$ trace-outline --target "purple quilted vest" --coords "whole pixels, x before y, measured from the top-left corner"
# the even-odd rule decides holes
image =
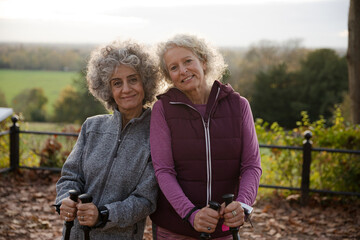
[[[162,101],[165,113],[165,117],[171,132],[173,157],[177,174],[177,179],[185,194],[194,205],[200,208],[204,207],[210,200],[222,203],[222,195],[229,193],[233,193],[237,195],[240,172],[241,156],[241,148],[242,134],[241,129],[242,119],[240,105],[240,95],[233,90],[231,86],[225,85],[215,80],[208,102],[204,119],[191,102],[180,90],[173,88],[166,93],[157,97]],[[161,192],[159,194],[157,209],[150,217],[155,224],[176,233],[197,238],[199,237],[199,232],[195,231],[189,223],[181,219]],[[210,235],[214,238],[229,235],[229,232],[222,232],[221,229],[222,222],[220,222],[215,232]]]

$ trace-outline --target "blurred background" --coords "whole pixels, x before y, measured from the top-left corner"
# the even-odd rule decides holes
[[[260,144],[301,146],[304,139],[303,134],[305,130],[312,130],[314,146],[355,150],[360,148],[360,135],[359,118],[355,119],[353,112],[360,109],[352,107],[351,89],[359,94],[359,87],[349,87],[349,79],[347,54],[349,37],[348,26],[350,0],[187,0],[179,1],[151,0],[113,1],[71,0],[0,0],[0,107],[11,109],[18,117],[21,131],[78,132],[83,121],[90,116],[107,112],[104,107],[89,94],[85,81],[86,65],[91,50],[114,40],[133,38],[151,47],[177,33],[191,33],[206,39],[221,51],[229,67],[222,79],[250,101]],[[73,137],[61,137],[55,134],[45,135],[20,134],[20,166],[45,166],[61,168],[77,139]],[[359,191],[360,162],[357,155],[353,156],[345,164],[343,157],[319,153],[312,167],[312,186],[322,189],[328,187],[334,190]],[[261,183],[300,187],[302,157],[301,152],[261,149],[264,174]],[[7,137],[0,137],[0,168],[9,166],[9,141]],[[0,123],[0,131],[7,131],[12,123],[9,117]],[[344,181],[338,182],[338,173],[348,172],[352,173]],[[360,52],[352,49],[350,53]]]
[[[360,48],[360,25],[360,0],[354,0],[125,0],[0,0],[0,118],[6,120],[0,121],[0,172],[15,168],[48,169],[59,172],[74,144],[82,123],[88,116],[107,113],[104,107],[89,94],[85,81],[86,65],[90,52],[95,48],[118,39],[135,39],[151,47],[177,33],[192,33],[204,38],[219,49],[229,66],[222,79],[250,101],[260,146],[263,174],[261,178],[257,204],[258,212],[257,220],[256,230],[271,239],[358,239],[360,179]],[[0,239],[30,239],[27,235],[29,229],[42,229],[49,239],[51,224],[44,225],[43,219],[57,219],[51,210],[46,210],[49,216],[36,219],[29,217],[13,218],[15,207],[0,204],[3,209],[11,210],[0,216]],[[22,206],[26,199],[42,198],[20,196],[29,190],[13,190],[18,183],[8,186],[8,180],[1,180],[0,189],[2,196],[15,196],[10,201],[5,199],[1,202]],[[311,200],[322,205],[319,209],[310,208],[301,209],[293,205],[300,197],[293,192],[305,189],[313,189]],[[303,167],[304,162],[312,163],[308,173],[309,184],[303,188]],[[304,142],[313,147],[309,158],[305,161],[302,148]],[[19,216],[24,213],[28,216],[38,215],[38,208],[32,214],[20,207],[16,210]],[[13,113],[19,116],[19,132],[9,116]],[[345,207],[329,201],[329,190],[334,201],[349,203],[350,207]],[[268,196],[275,197],[274,201],[261,208]],[[18,141],[11,141],[7,135],[18,135]],[[44,174],[35,173],[31,179],[43,178]],[[14,142],[18,146],[17,152],[8,146]],[[276,197],[286,197],[286,203],[282,204]],[[59,220],[57,237],[63,223]],[[311,137],[304,141],[305,131]],[[55,193],[54,187],[44,191]],[[10,160],[10,156],[17,156],[16,161]],[[8,224],[12,218],[14,225]],[[31,239],[41,239],[36,235]],[[1,113],[7,113],[4,118]]]
[[[0,0],[0,106],[13,108],[16,113],[21,114],[25,121],[34,122],[60,122],[81,123],[87,116],[106,111],[88,95],[84,81],[84,69],[90,51],[100,45],[106,44],[116,39],[125,39],[132,38],[151,46],[177,33],[191,33],[205,38],[221,50],[229,67],[223,81],[230,83],[241,95],[248,98],[252,105],[255,118],[261,118],[270,122],[278,122],[285,127],[294,127],[301,118],[301,111],[307,111],[313,121],[323,116],[327,119],[331,118],[336,104],[343,109],[345,117],[349,118],[347,87],[347,69],[345,56],[348,42],[347,22],[349,9],[349,0],[192,0],[177,1],[153,0],[118,1],[106,0],[101,1],[69,0]],[[324,73],[317,73],[311,70],[315,69]],[[78,111],[73,106],[79,106]],[[77,104],[70,104],[77,100]]]

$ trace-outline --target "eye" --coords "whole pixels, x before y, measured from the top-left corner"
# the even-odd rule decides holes
[[[170,71],[174,71],[178,68],[175,66],[171,66],[170,69]]]
[[[122,81],[118,80],[113,80],[112,82],[112,86],[117,87],[121,87],[122,85]]]
[[[185,59],[184,64],[184,65],[188,66],[187,65],[191,64],[192,61],[194,61],[190,58],[189,59]]]
[[[134,77],[132,78],[130,78],[129,81],[130,84],[136,84],[138,82],[138,78]]]

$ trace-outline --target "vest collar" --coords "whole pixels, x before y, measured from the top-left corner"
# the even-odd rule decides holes
[[[207,105],[212,107],[215,103],[215,101],[217,101],[225,97],[234,92],[233,88],[228,84],[223,84],[217,80],[215,80],[213,84],[211,89],[210,94]],[[194,106],[194,105],[190,100],[183,92],[178,89],[174,87],[175,88],[170,88],[166,93],[158,95],[157,98],[160,99],[165,96],[170,98],[172,102],[180,102],[189,105]],[[219,89],[220,87],[220,91],[219,93]]]

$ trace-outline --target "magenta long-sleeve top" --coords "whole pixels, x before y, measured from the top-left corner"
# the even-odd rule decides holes
[[[150,130],[150,137],[151,153],[156,177],[158,181],[161,190],[169,202],[181,218],[184,218],[194,206],[184,193],[177,180],[175,166],[172,154],[171,139],[171,133],[166,121],[163,106],[161,101],[157,101],[154,105],[152,111]],[[242,129],[242,148],[241,165],[239,181],[239,190],[236,200],[251,206],[255,201],[259,185],[260,177],[262,173],[260,159],[259,147],[252,114],[250,106],[248,102],[245,98],[241,97],[240,111],[242,111],[243,120]],[[196,105],[197,109],[203,117],[206,109],[206,104]],[[194,217],[199,210],[193,213],[189,218],[189,222],[193,225]]]

